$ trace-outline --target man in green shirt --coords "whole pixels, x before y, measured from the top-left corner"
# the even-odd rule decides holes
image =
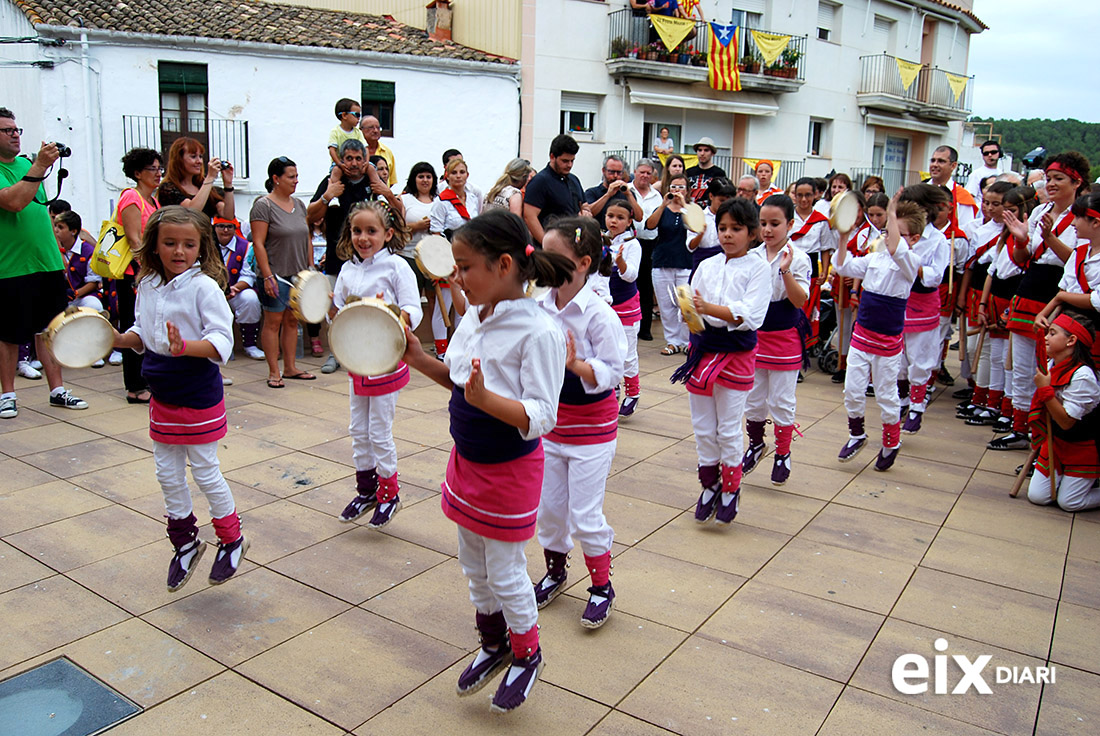
[[[52,222],[46,204],[45,190],[41,183],[59,156],[55,143],[43,143],[34,164],[20,155],[22,129],[17,128],[14,113],[0,106],[0,316],[0,413],[0,418],[14,418],[18,413],[14,383],[19,346],[35,338],[38,355],[51,389],[49,402],[51,406],[73,409],[86,409],[88,404],[64,389],[60,366],[53,357],[41,334],[51,319],[68,306],[63,261],[53,231]]]

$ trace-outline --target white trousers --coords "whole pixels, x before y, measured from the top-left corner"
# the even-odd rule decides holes
[[[992,370],[991,366],[992,342],[987,333],[986,338],[982,342],[981,358],[977,361],[978,367],[977,373],[973,377],[977,385],[983,387],[989,387]],[[967,353],[971,367],[975,364],[978,336],[977,334],[968,338],[967,345]]]
[[[1005,363],[1008,346],[1008,340],[1004,338],[986,338],[990,348],[988,364],[990,369],[989,378],[989,390],[1004,391],[1006,386],[1006,378]]]
[[[253,289],[245,289],[232,298],[227,300],[237,322],[241,324],[252,324],[260,322],[262,313],[258,293]]]
[[[377,396],[357,396],[349,382],[350,406],[350,418],[349,431],[352,443],[353,460],[357,471],[376,469],[380,477],[391,477],[397,470],[397,453],[392,431],[399,391]]]
[[[1011,385],[1011,394],[1014,409],[1025,411],[1029,411],[1032,397],[1035,391],[1034,377],[1037,370],[1036,349],[1035,341],[1014,333],[1010,333],[1012,356]]]
[[[775,426],[789,426],[794,424],[796,411],[796,391],[798,370],[776,371],[756,368],[753,388],[748,393],[745,410],[745,418],[751,421],[765,421],[770,413]]]
[[[569,445],[544,440],[545,465],[541,499],[538,514],[538,541],[543,548],[554,552],[569,553],[573,548],[573,538],[579,543],[585,555],[595,557],[610,551],[614,533],[603,513],[606,480],[609,474],[616,447],[616,441],[591,445]]]
[[[927,384],[933,372],[939,366],[942,347],[942,342],[939,329],[904,334],[904,348],[901,354],[901,362],[898,376],[899,380],[907,378],[912,385]],[[876,383],[876,398],[878,394],[878,384]]]
[[[941,343],[950,339],[954,331],[951,322],[951,317],[941,315],[939,319],[939,323],[940,341]]]
[[[514,633],[521,634],[530,631],[537,623],[538,612],[532,583],[528,575],[524,550],[525,542],[505,542],[481,536],[459,525],[458,530],[458,559],[469,582],[470,599],[479,613],[487,615],[502,611],[509,628]]]
[[[689,342],[689,331],[681,316],[678,304],[675,297],[675,288],[679,285],[688,285],[690,269],[658,268],[652,268],[653,288],[660,312],[663,332],[666,343],[679,347],[686,347]]]
[[[184,519],[191,515],[193,508],[190,492],[186,479],[186,466],[190,462],[193,480],[206,497],[212,518],[223,518],[234,511],[235,505],[230,488],[221,473],[217,453],[217,442],[194,445],[183,445],[167,444],[153,441],[153,452],[156,477],[161,486],[168,516],[174,519]]]
[[[638,343],[638,337],[640,326],[640,321],[632,325],[623,325],[624,333],[626,338],[627,346],[624,367],[624,377],[633,377],[638,376],[639,372]]]
[[[104,310],[104,306],[99,297],[93,294],[89,294],[72,301],[69,306],[83,307],[90,308],[100,312]]]
[[[875,387],[875,398],[880,408],[882,424],[893,424],[899,421],[901,404],[897,389],[897,380],[902,354],[894,356],[882,356],[871,354],[854,347],[849,352],[845,381],[844,400],[846,411],[849,417],[864,417],[866,409],[866,388],[871,378]]]
[[[743,460],[744,440],[742,421],[749,392],[730,389],[716,384],[712,396],[688,394],[699,466],[712,466],[721,463],[731,466],[740,464]]]
[[[1075,512],[1100,507],[1100,491],[1096,479],[1060,476],[1055,472],[1055,480],[1057,488],[1057,503],[1064,511]],[[1049,505],[1053,502],[1050,496],[1050,480],[1036,471],[1030,481],[1028,489],[1028,501],[1038,505]]]
[[[449,313],[453,303],[453,299],[450,288],[441,288],[437,295],[432,315],[432,332],[434,340],[444,340],[448,338],[448,330],[444,321],[443,316],[445,312]],[[456,329],[462,317],[455,312],[452,322]],[[442,292],[443,303],[441,306],[438,296]]]
[[[847,355],[849,351],[851,339],[854,328],[854,319],[852,307],[843,307],[838,314],[838,320],[842,315],[843,323],[843,330],[838,330],[836,342],[838,351],[840,355]]]

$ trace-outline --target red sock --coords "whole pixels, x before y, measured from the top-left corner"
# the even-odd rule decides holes
[[[987,387],[975,386],[973,394],[970,403],[981,406],[986,406],[986,402],[989,397],[989,391]]]
[[[518,634],[509,629],[509,634],[512,650],[514,654],[517,658],[527,658],[534,654],[539,648],[539,637],[538,626],[534,625],[529,631]]]
[[[900,442],[900,431],[901,421],[890,424],[884,424],[882,428],[882,439],[883,447],[889,449],[893,449],[899,446]]]
[[[924,403],[927,393],[928,385],[922,384],[913,384],[910,389],[910,402],[912,405]]]
[[[590,574],[593,586],[601,586],[606,585],[609,581],[610,563],[611,553],[609,551],[601,555],[595,557],[591,557],[585,553],[584,557],[586,566]]]
[[[235,542],[241,538],[240,523],[239,517],[235,509],[225,517],[212,519],[212,523],[219,541],[223,544],[229,544]]]
[[[794,428],[793,425],[782,426],[776,425],[774,429],[776,444],[776,455],[785,455],[790,453],[791,442]]]
[[[1000,411],[1003,416],[1012,416],[1014,411],[1011,398],[1007,394],[1002,397]]]
[[[624,381],[626,396],[629,397],[638,397],[640,394],[640,379],[638,375],[633,376],[624,376]]]
[[[1028,412],[1023,410],[1019,410],[1013,409],[1013,431],[1019,434],[1027,434],[1027,420]]]
[[[733,466],[722,465],[721,471],[722,473],[722,493],[733,493],[739,489],[742,478],[742,465],[739,463]]]
[[[399,485],[397,481],[397,473],[395,472],[390,477],[379,477],[378,480],[379,485],[376,494],[377,499],[379,503],[387,503],[397,496],[399,492]]]
[[[437,356],[445,354],[448,346],[448,339],[436,340],[434,342],[434,343]]]

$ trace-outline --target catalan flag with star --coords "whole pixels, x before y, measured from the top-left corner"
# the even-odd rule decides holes
[[[741,91],[741,86],[738,67],[739,26],[710,22],[710,39],[708,57],[708,82],[713,89],[724,91]]]

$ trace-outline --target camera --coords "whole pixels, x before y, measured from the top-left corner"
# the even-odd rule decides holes
[[[56,147],[60,158],[69,157],[73,154],[71,148],[60,142],[53,142]]]
[[[674,194],[670,192],[671,193],[666,194],[666,200],[671,201],[673,200],[675,196]]]

